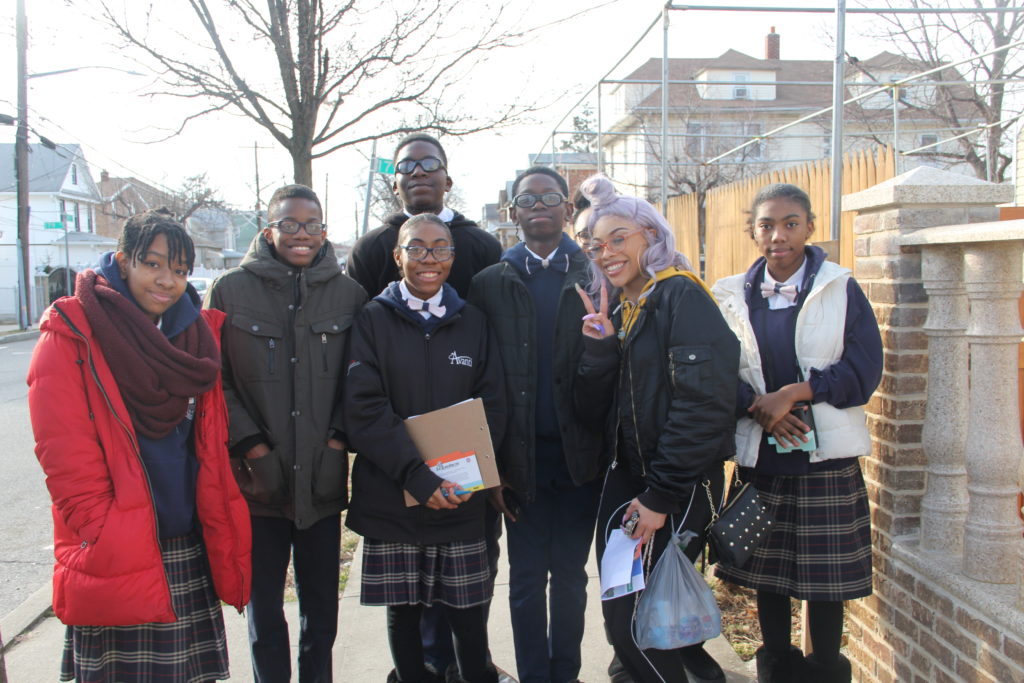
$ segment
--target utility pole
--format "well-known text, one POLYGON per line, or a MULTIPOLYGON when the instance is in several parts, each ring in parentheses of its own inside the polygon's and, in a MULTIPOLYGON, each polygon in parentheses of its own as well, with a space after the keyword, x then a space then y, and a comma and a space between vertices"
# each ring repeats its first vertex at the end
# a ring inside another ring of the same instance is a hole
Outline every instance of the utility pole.
POLYGON ((254 156, 255 178, 255 186, 256 200, 255 204, 257 231, 258 232, 262 229, 261 212, 260 186, 258 156, 258 145, 257 141, 254 141, 253 148, 254 156))
POLYGON ((16 32, 17 36, 17 97, 18 119, 15 146, 15 169, 16 181, 18 274, 19 286, 18 316, 20 329, 29 329, 31 313, 31 293, 29 240, 29 198, 27 96, 27 23, 24 0, 17 0, 16 32))
POLYGON ((329 173, 325 173, 325 178, 323 196, 323 222, 329 225, 328 220, 328 210, 329 188, 329 173))
POLYGON ((373 139, 371 154, 369 165, 369 172, 368 174, 361 233, 360 231, 360 235, 365 235, 368 228, 368 215, 370 207, 373 184, 375 178, 377 158, 376 159, 377 140, 373 139))

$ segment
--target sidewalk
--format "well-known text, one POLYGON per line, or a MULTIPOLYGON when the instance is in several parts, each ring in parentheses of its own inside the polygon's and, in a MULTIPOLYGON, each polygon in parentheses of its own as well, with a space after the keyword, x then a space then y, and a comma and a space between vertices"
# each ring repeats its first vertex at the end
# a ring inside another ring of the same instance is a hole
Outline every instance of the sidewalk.
POLYGON ((26 330, 21 330, 18 324, 0 324, 0 343, 20 341, 34 338, 39 335, 39 331, 37 327, 32 327, 26 330))
MULTIPOLYGON (((334 650, 334 679, 340 683, 383 682, 392 666, 386 635, 385 609, 359 606, 361 547, 356 554, 345 593, 341 600, 338 638, 334 650)), ((5 652, 9 680, 13 683, 52 683, 58 676, 65 627, 51 615, 39 621, 5 652)), ((588 567, 589 595, 580 679, 592 683, 608 680, 606 669, 613 652, 605 640, 601 614, 596 560, 592 557, 588 567)), ((503 560, 497 580, 490 618, 490 642, 493 659, 497 665, 515 675, 515 660, 509 619, 507 565, 503 560)), ((245 617, 227 607, 224 613, 232 671, 231 681, 252 683, 245 617)), ((729 683, 749 683, 754 681, 748 665, 742 662, 725 639, 720 637, 706 644, 707 649, 726 670, 729 683)), ((297 653, 298 605, 291 601, 285 607, 291 633, 293 656, 297 653)), ((13 641, 16 633, 6 631, 9 620, 6 616, 1 630, 5 641, 13 641)))

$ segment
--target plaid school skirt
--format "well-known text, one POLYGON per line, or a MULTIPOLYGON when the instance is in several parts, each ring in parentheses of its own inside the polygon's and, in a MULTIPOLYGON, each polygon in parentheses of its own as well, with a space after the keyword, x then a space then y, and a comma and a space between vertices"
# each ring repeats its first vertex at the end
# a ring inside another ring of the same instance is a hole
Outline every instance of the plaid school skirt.
POLYGON ((462 541, 429 545, 417 545, 363 538, 363 563, 361 587, 361 604, 372 606, 422 605, 427 606, 439 603, 456 608, 467 608, 483 604, 489 601, 493 592, 485 540, 462 541))
POLYGON ((741 568, 716 567, 716 575, 725 581, 750 588, 786 595, 799 600, 842 601, 865 597, 872 593, 872 566, 870 520, 867 494, 858 460, 853 460, 851 464, 840 469, 817 472, 797 476, 763 475, 744 468, 743 477, 757 488, 760 498, 774 519, 770 536, 741 568))
POLYGON ((84 683, 127 683, 131 681, 165 681, 169 683, 202 683, 213 680, 223 680, 229 677, 228 654, 221 606, 213 588, 205 550, 196 534, 161 540, 161 555, 170 586, 172 606, 177 618, 175 623, 151 623, 129 626, 68 626, 66 633, 60 680, 84 683))

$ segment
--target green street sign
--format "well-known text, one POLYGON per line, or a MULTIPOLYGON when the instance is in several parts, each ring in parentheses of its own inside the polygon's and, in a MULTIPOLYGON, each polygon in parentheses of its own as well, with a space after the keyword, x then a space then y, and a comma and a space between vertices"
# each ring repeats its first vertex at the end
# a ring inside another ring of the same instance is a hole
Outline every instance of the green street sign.
POLYGON ((375 171, 382 174, 394 174, 395 169, 393 161, 389 159, 375 158, 375 171))
POLYGON ((63 223, 59 221, 53 222, 44 222, 44 228, 47 229, 59 229, 57 230, 63 229, 63 223))

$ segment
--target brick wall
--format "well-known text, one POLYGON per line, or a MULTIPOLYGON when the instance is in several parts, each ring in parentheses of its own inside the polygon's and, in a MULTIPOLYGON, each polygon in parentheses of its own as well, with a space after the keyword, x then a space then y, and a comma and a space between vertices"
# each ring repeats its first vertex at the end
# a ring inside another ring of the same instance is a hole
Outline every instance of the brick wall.
MULTIPOLYGON (((856 680, 885 682, 1024 681, 1024 647, 1019 636, 997 626, 983 607, 978 608, 955 587, 967 580, 957 572, 959 557, 949 559, 949 567, 927 566, 914 560, 924 490, 926 458, 921 439, 925 415, 928 365, 928 341, 922 329, 927 315, 927 297, 921 281, 921 259, 918 247, 899 247, 896 237, 926 227, 998 220, 998 210, 991 206, 950 206, 948 187, 913 188, 902 195, 917 199, 899 201, 901 176, 889 182, 892 191, 878 192, 876 188, 844 198, 844 210, 859 209, 855 222, 855 276, 872 303, 882 335, 885 356, 882 383, 866 408, 873 442, 872 455, 861 460, 871 502, 873 530, 874 595, 847 604, 848 649, 856 680)), ((1005 609, 1015 610, 1012 599, 1005 609)))

